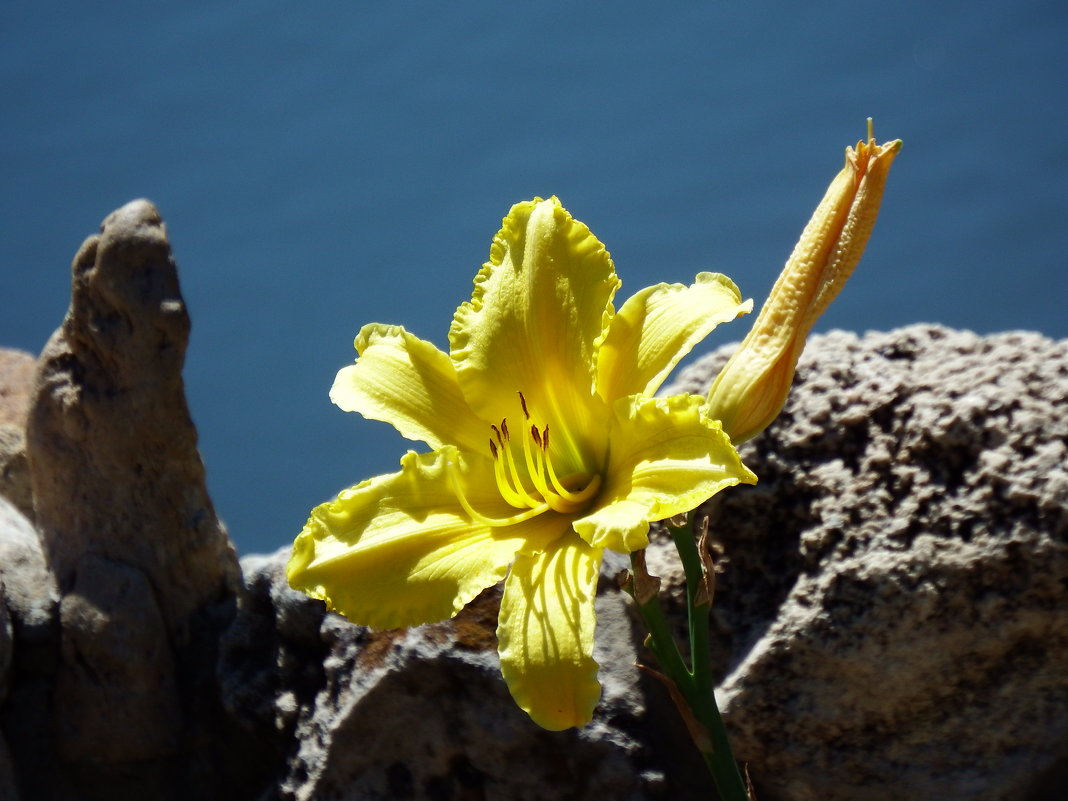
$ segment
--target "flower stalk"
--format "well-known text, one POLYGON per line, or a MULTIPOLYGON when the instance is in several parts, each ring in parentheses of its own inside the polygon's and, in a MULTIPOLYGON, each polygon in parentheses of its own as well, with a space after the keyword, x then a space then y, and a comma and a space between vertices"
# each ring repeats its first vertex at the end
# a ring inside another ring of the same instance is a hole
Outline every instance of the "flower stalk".
POLYGON ((649 634, 647 645, 657 659, 662 672, 646 669, 666 686, 711 774, 721 801, 749 801, 749 794, 732 754, 724 723, 715 701, 709 637, 709 621, 711 598, 707 589, 712 578, 712 560, 703 557, 699 549, 706 546, 706 538, 695 539, 693 527, 694 515, 692 511, 682 519, 665 522, 678 552, 685 575, 690 664, 686 664, 671 633, 657 593, 642 595, 640 588, 654 579, 646 573, 642 551, 631 555, 633 579, 628 585, 649 634))

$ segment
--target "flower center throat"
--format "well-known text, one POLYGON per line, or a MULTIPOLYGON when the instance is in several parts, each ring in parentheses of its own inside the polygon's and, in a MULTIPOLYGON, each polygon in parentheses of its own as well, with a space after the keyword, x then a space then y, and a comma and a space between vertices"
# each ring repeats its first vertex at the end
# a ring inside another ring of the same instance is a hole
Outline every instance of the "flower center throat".
POLYGON ((462 507, 474 521, 494 527, 511 525, 531 518, 549 510, 564 514, 572 514, 582 511, 596 495, 602 483, 601 475, 575 471, 559 478, 550 453, 550 430, 547 424, 540 428, 532 422, 524 395, 518 392, 524 419, 524 432, 513 439, 506 418, 498 425, 491 425, 492 435, 489 440, 489 450, 494 462, 494 473, 497 487, 503 499, 519 512, 505 518, 490 518, 474 510, 464 495, 453 465, 449 465, 453 488, 462 507))

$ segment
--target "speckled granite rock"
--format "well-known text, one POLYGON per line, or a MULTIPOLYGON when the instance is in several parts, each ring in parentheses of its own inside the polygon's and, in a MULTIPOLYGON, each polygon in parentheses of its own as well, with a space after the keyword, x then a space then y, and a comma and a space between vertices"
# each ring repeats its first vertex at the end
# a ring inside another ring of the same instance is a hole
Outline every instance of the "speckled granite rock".
MULTIPOLYGON (((750 761, 763 799, 871 801, 894 798, 984 799, 1061 798, 1054 781, 1068 754, 1068 377, 1068 343, 1022 332, 983 337, 934 325, 863 336, 836 332, 810 341, 788 406, 769 431, 742 447, 743 459, 761 478, 757 486, 721 494, 707 506, 730 566, 720 579, 715 608, 725 679, 719 691, 739 757, 750 761)), ((694 366, 678 383, 693 389, 704 386, 728 355, 720 351, 694 366)))

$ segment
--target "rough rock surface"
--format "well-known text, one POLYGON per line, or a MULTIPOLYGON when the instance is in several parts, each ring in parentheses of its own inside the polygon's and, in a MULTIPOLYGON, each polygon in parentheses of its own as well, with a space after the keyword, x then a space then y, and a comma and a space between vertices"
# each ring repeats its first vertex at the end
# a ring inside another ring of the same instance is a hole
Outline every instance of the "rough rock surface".
POLYGON ((16 771, 11 759, 8 737, 14 738, 22 749, 41 756, 32 764, 43 762, 49 767, 55 752, 47 733, 51 730, 51 721, 44 718, 45 711, 51 709, 51 697, 55 671, 56 635, 54 621, 58 598, 53 579, 47 567, 37 534, 29 520, 5 498, 0 495, 0 604, 7 612, 12 640, 5 644, 0 641, 0 651, 7 649, 7 655, 0 657, 0 694, 0 801, 16 801, 19 797, 16 787, 16 771))
MULTIPOLYGON (((47 650, 53 638, 53 620, 59 600, 54 579, 47 566, 37 533, 29 520, 8 500, 0 496, 0 604, 9 616, 13 636, 17 636, 19 661, 35 669, 48 661, 47 650)), ((0 700, 4 699, 6 686, 0 677, 0 700)), ((12 659, 10 651, 6 662, 10 668, 12 659)), ((6 676, 6 672, 0 672, 0 676, 6 676)))
POLYGON ((7 497, 26 515, 32 517, 32 498, 28 466, 26 458, 24 429, 31 396, 36 365, 36 358, 30 354, 19 350, 0 348, 0 495, 7 497))
POLYGON ((24 426, 30 402, 36 365, 36 359, 32 354, 18 350, 0 347, 0 423, 14 424, 20 427, 24 426))
POLYGON ((280 733, 278 746, 286 764, 277 784, 282 798, 304 801, 368 801, 382 799, 604 799, 703 798, 703 766, 677 729, 673 711, 662 706, 663 696, 656 692, 649 708, 643 676, 633 668, 639 641, 624 600, 607 574, 624 566, 620 559, 608 565, 598 601, 598 656, 604 693, 595 721, 584 730, 555 733, 540 730, 514 705, 500 678, 495 635, 499 586, 486 591, 452 621, 405 630, 377 631, 355 626, 287 587, 283 573, 287 548, 269 557, 253 556, 242 559, 249 599, 227 638, 223 662, 227 697, 236 714, 250 715, 249 724, 280 733), (665 763, 674 767, 671 777, 663 773, 665 763))
POLYGON ((209 499, 180 375, 190 326, 164 227, 156 209, 146 201, 133 201, 109 216, 73 259, 71 309, 40 357, 27 428, 27 449, 37 526, 45 562, 58 590, 58 651, 53 651, 54 684, 36 734, 47 747, 27 747, 25 737, 8 737, 29 797, 67 798, 71 787, 90 786, 111 797, 178 797, 177 776, 198 776, 208 791, 225 783, 225 773, 212 763, 212 741, 224 736, 225 723, 213 675, 219 635, 234 614, 240 577, 236 557, 209 499), (39 763, 55 757, 60 771, 39 763))
MULTIPOLYGON (((744 461, 761 477, 758 486, 722 494, 706 506, 729 564, 719 583, 715 605, 725 678, 719 692, 740 758, 749 760, 763 800, 928 798, 1020 799, 1033 787, 1034 798, 1057 798, 1053 775, 1063 775, 1068 745, 1068 400, 1068 343, 1021 332, 984 337, 932 325, 864 336, 836 332, 810 341, 787 408, 770 430, 742 447, 744 461)), ((679 380, 684 387, 704 387, 727 355, 722 351, 700 362, 679 380)))

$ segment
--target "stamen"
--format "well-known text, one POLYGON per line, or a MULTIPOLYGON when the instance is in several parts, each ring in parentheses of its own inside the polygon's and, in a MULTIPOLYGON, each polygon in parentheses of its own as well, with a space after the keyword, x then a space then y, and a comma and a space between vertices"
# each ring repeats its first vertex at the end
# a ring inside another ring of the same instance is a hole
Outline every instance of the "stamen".
POLYGON ((525 500, 523 495, 516 491, 509 479, 504 462, 507 458, 507 455, 504 460, 497 460, 494 465, 494 469, 496 482, 504 500, 512 506, 518 508, 522 508, 530 506, 525 500))
POLYGON ((538 463, 543 466, 543 472, 539 474, 540 484, 538 488, 545 500, 554 511, 565 513, 572 513, 582 508, 599 490, 601 483, 601 475, 595 475, 583 489, 577 492, 569 491, 558 478, 552 464, 549 452, 549 428, 546 424, 539 438, 536 427, 533 427, 532 436, 541 447, 542 455, 538 463), (546 476, 552 488, 546 483, 546 476))
POLYGON ((550 493, 545 495, 546 504, 555 511, 566 514, 574 513, 580 510, 594 497, 601 487, 602 480, 600 474, 595 474, 585 488, 576 493, 567 493, 567 497, 560 494, 550 493))
MULTIPOLYGON (((454 465, 449 462, 450 478, 460 503, 475 522, 490 526, 510 525, 528 519, 548 509, 564 514, 574 514, 584 508, 595 496, 602 484, 602 476, 578 472, 567 475, 563 481, 557 476, 550 454, 549 425, 540 429, 532 423, 529 429, 529 436, 522 436, 523 461, 519 461, 518 455, 511 446, 511 435, 505 418, 497 425, 491 425, 494 436, 489 439, 491 453, 493 457, 495 479, 503 500, 520 511, 506 519, 487 518, 474 510, 462 494, 454 465), (577 490, 569 490, 564 481, 571 486, 582 486, 577 490), (520 471, 519 464, 525 466, 525 471, 520 471)), ((528 405, 523 392, 518 393, 525 420, 531 421, 528 405)))
POLYGON ((506 518, 490 518, 476 511, 471 505, 464 494, 457 474, 458 468, 454 461, 450 459, 446 461, 446 470, 451 487, 458 501, 465 512, 474 522, 490 527, 501 527, 513 525, 528 520, 549 509, 549 505, 544 503, 506 518))
MULTIPOLYGON (((579 502, 588 489, 588 487, 577 493, 568 490, 559 480, 552 465, 552 460, 546 455, 545 462, 547 475, 553 487, 560 496, 571 503, 579 502)), ((599 484, 599 475, 595 477, 599 484)), ((590 497, 586 495, 586 500, 590 497)))
POLYGON ((530 438, 523 438, 524 455, 528 473, 536 489, 543 497, 547 497, 551 492, 545 480, 544 469, 545 454, 540 448, 540 441, 537 426, 531 426, 532 437, 539 446, 537 452, 533 454, 530 443, 530 438))
POLYGON ((527 491, 519 474, 511 448, 504 448, 504 460, 507 465, 509 475, 511 479, 511 484, 516 492, 524 501, 520 505, 532 507, 538 505, 539 501, 533 498, 527 491))

